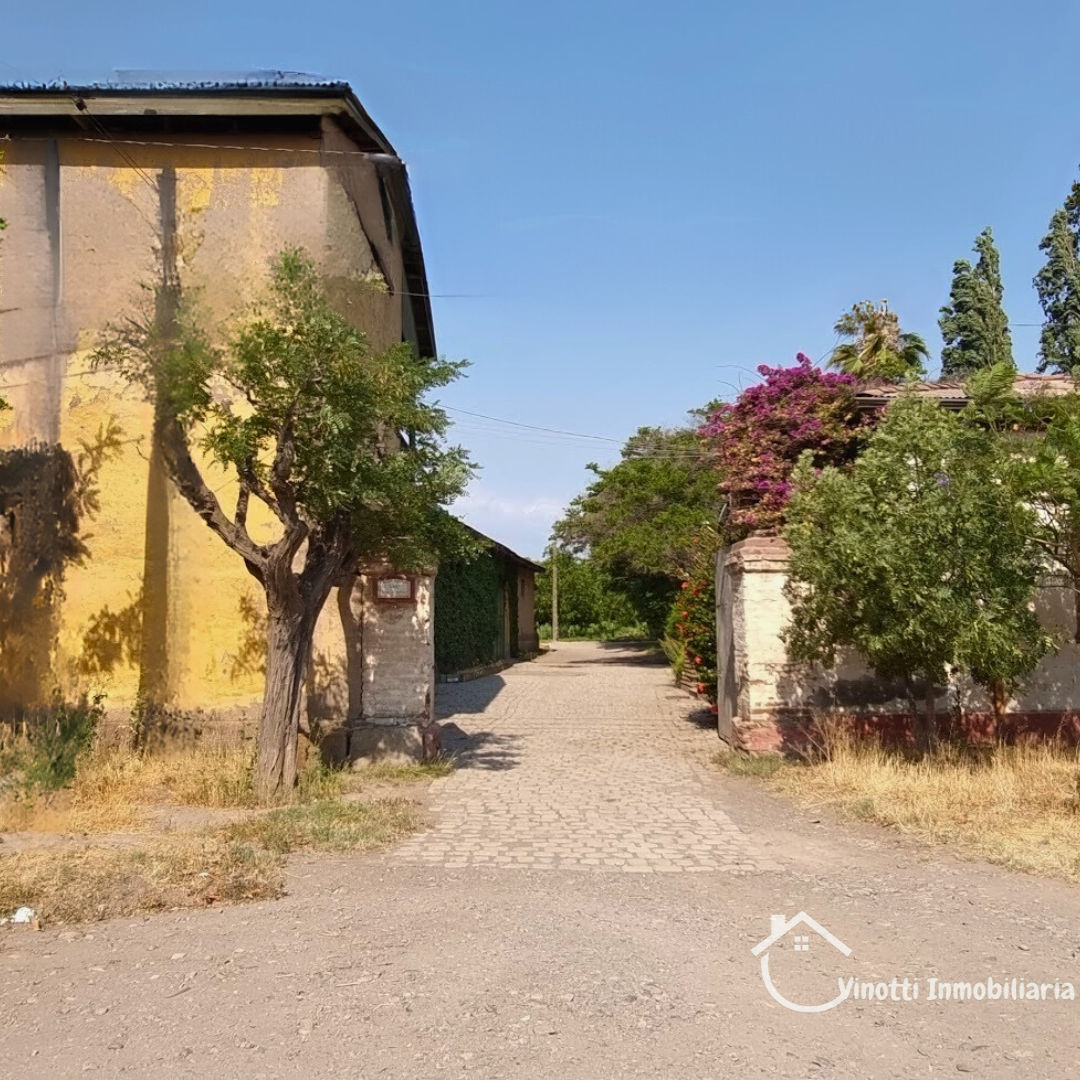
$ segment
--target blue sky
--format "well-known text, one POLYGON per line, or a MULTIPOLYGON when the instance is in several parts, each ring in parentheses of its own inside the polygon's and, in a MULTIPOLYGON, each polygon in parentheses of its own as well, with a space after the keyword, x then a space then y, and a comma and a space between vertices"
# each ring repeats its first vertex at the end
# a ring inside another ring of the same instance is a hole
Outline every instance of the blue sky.
MULTIPOLYGON (((987 223, 998 238, 1018 363, 1033 368, 1038 332, 1040 313, 1030 282, 1039 265, 1038 239, 1078 173, 1080 130, 1075 58, 1080 9, 1074 2, 941 1, 880 5, 850 2, 547 2, 540 4, 398 0, 394 3, 197 0, 175 7, 129 2, 67 3, 6 4, 0 51, 0 78, 81 78, 119 68, 244 69, 278 67, 346 78, 409 164, 433 294, 468 294, 434 301, 440 351, 473 361, 468 378, 443 396, 447 406, 511 420, 621 440, 642 424, 677 424, 688 409, 748 385, 758 363, 786 364, 799 349, 819 358, 834 344, 834 319, 856 300, 888 298, 905 328, 921 332, 938 351, 937 310, 947 297, 951 266, 987 223)), ((559 509, 587 482, 586 462, 616 460, 618 443, 546 436, 457 414, 459 436, 483 467, 463 510, 475 525, 526 554, 540 554, 559 509)))

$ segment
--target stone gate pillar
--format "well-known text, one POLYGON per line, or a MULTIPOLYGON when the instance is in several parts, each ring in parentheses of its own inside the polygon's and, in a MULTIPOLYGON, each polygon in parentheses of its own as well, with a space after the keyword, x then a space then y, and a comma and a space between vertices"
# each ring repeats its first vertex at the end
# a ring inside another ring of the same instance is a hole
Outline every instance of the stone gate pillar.
POLYGON ((782 750, 785 726, 800 710, 792 707, 791 669, 781 634, 790 612, 784 593, 789 547, 781 537, 751 537, 721 550, 717 560, 718 730, 721 738, 735 748, 758 752, 782 750))

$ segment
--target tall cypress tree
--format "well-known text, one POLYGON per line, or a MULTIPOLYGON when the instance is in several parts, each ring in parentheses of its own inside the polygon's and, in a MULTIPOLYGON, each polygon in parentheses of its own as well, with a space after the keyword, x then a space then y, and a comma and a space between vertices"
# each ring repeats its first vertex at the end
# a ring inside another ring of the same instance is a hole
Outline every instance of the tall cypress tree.
POLYGON ((1080 182, 1074 183, 1063 207, 1056 211, 1051 219, 1049 231, 1040 244, 1040 250, 1046 254, 1047 262, 1033 280, 1046 319, 1041 333, 1038 370, 1042 372, 1050 370, 1068 373, 1080 363, 1080 182))
POLYGON ((963 377, 998 363, 1013 364, 1011 336, 1002 303, 1003 297, 999 255, 990 230, 989 226, 975 239, 974 248, 979 257, 974 266, 965 259, 955 262, 949 303, 940 310, 939 325, 944 342, 941 356, 943 377, 963 377))

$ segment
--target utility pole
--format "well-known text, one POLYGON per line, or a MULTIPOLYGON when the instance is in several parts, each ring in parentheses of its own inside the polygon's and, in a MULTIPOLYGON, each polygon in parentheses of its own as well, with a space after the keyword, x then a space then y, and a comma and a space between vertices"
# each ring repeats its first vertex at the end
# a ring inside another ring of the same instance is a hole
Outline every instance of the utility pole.
POLYGON ((552 552, 552 640, 553 644, 558 642, 558 570, 557 549, 553 547, 552 552))

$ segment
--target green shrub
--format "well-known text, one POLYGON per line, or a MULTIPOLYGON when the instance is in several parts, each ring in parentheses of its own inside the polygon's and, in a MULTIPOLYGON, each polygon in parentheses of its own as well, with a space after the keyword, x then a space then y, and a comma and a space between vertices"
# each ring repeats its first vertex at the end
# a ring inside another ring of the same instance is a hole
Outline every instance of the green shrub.
POLYGON ((678 644, 682 645, 682 665, 676 673, 678 677, 686 670, 692 674, 700 691, 714 705, 717 701, 717 659, 715 605, 715 573, 710 563, 707 568, 685 581, 676 597, 669 616, 665 639, 672 643, 664 647, 675 668, 674 656, 679 657, 678 644))
POLYGON ((15 788, 25 794, 60 789, 74 778, 78 757, 91 746, 104 712, 101 695, 72 704, 59 701, 46 713, 23 724, 18 734, 13 734, 4 745, 0 744, 0 780, 8 779, 6 786, 15 788))

